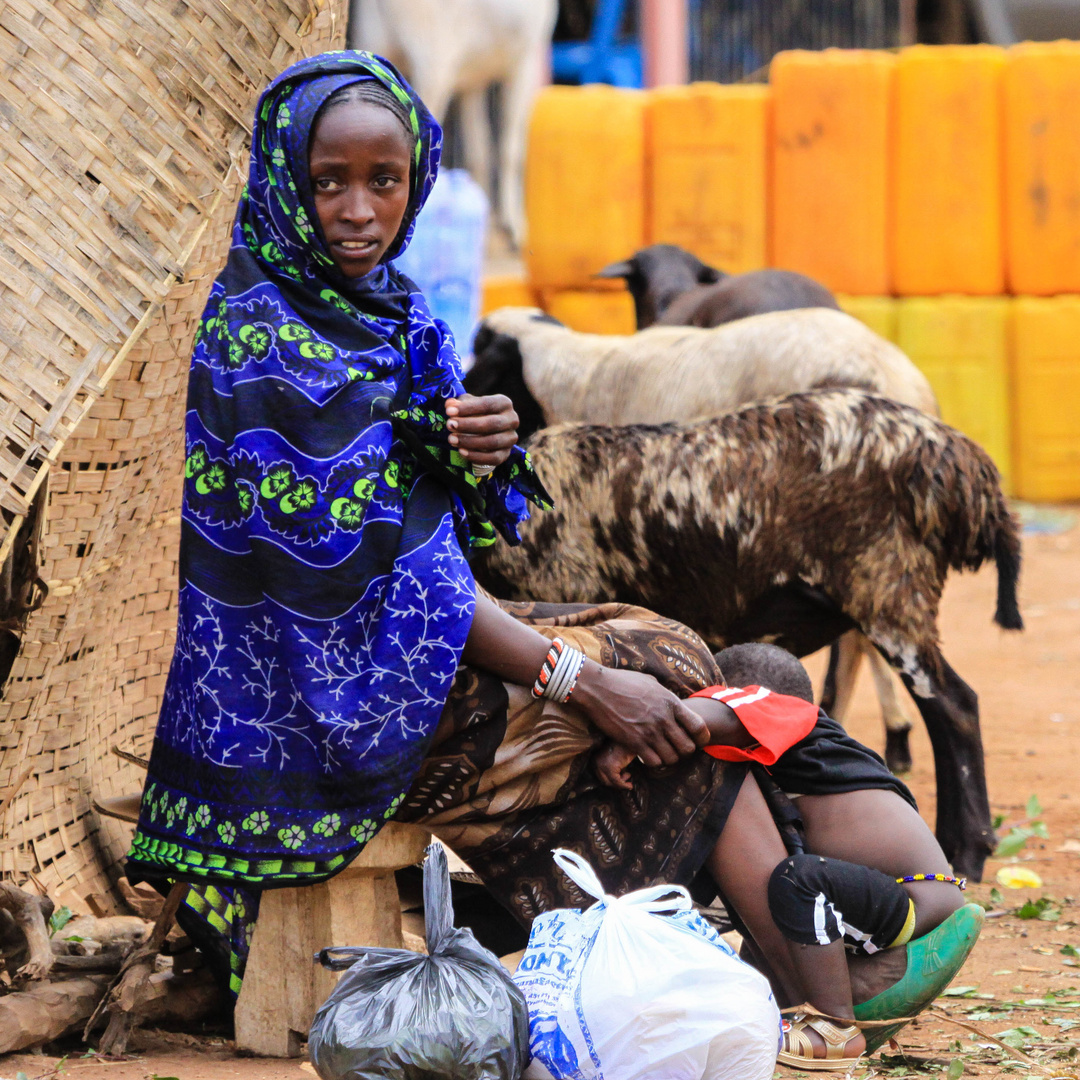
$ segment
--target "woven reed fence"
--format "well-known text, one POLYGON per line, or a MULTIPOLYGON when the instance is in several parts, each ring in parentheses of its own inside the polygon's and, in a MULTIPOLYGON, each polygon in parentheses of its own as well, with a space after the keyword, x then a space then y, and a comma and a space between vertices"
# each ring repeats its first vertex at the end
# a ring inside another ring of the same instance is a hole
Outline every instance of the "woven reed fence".
POLYGON ((250 117, 258 93, 273 76, 300 56, 342 46, 345 0, 0 0, 0 511, 4 519, 0 565, 12 549, 26 514, 35 514, 48 597, 29 618, 0 705, 0 873, 71 903, 93 892, 108 897, 131 829, 94 812, 91 799, 137 793, 142 772, 109 752, 114 744, 145 754, 151 741, 174 637, 184 399, 191 342, 214 275, 223 262, 245 166, 250 117))

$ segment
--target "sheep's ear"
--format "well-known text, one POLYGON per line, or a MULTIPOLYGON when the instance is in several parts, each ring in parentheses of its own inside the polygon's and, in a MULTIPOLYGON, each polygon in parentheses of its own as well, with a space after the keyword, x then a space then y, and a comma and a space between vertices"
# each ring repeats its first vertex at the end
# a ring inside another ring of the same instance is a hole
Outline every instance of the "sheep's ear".
POLYGON ((724 272, 703 263, 698 272, 697 278, 698 283, 703 285, 716 283, 726 276, 724 272))
POLYGON ((609 265, 594 274, 593 277, 598 278, 610 279, 621 278, 630 278, 634 273, 634 266, 630 260, 622 260, 609 265))

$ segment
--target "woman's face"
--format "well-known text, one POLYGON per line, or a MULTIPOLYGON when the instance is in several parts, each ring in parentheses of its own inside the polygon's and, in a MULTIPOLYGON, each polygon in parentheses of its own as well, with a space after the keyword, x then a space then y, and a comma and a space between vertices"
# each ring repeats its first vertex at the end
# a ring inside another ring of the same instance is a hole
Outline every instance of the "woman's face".
POLYGON ((389 110, 369 101, 353 100, 332 107, 319 118, 312 134, 309 151, 309 169, 316 211, 334 263, 345 276, 352 278, 363 276, 375 268, 399 231, 409 200, 413 146, 399 121, 389 110))

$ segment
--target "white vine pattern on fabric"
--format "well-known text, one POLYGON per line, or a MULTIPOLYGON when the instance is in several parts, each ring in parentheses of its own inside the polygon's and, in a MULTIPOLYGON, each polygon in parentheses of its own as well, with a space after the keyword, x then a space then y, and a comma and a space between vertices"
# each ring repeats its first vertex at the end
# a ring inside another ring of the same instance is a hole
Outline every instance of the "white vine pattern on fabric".
POLYGON ((429 553, 425 570, 399 565, 392 574, 372 582, 356 616, 327 623, 294 623, 287 644, 282 639, 283 631, 270 614, 227 608, 200 594, 181 604, 174 663, 188 673, 186 678, 170 679, 164 713, 175 718, 178 742, 218 766, 284 768, 315 759, 325 773, 341 767, 356 768, 387 739, 400 745, 423 735, 443 705, 453 677, 457 648, 445 639, 445 629, 461 621, 473 605, 475 584, 452 534, 443 529, 439 547, 429 553), (282 658, 285 647, 293 660, 287 665, 282 658), (237 625, 227 626, 230 614, 237 616, 237 625))
POLYGON ((349 750, 351 764, 359 763, 389 732, 403 740, 423 734, 413 717, 443 707, 457 651, 440 636, 441 623, 455 621, 470 610, 474 596, 474 584, 451 537, 444 536, 443 548, 432 555, 432 573, 425 585, 411 569, 395 576, 380 607, 360 624, 361 639, 359 651, 348 651, 338 624, 333 623, 319 641, 301 630, 298 638, 310 648, 306 662, 313 684, 324 687, 335 702, 342 702, 347 708, 324 711, 318 718, 329 731, 322 749, 326 771, 339 764, 336 750, 349 750), (376 657, 375 648, 382 637, 386 653, 376 657), (395 623, 410 624, 408 629, 394 627, 395 623), (399 601, 402 594, 410 599, 403 606, 399 601), (417 620, 423 625, 419 633, 415 630, 417 620), (365 745, 357 754, 359 740, 365 745), (435 590, 444 594, 437 600, 435 590))

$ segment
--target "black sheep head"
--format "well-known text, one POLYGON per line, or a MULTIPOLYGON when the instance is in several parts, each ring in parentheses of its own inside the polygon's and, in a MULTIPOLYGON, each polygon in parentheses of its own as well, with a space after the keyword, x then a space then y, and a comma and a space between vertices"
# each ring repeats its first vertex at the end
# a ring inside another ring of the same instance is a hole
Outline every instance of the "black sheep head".
POLYGON ((478 396, 503 394, 510 398, 519 417, 518 437, 523 442, 538 430, 546 426, 546 419, 540 405, 532 394, 524 378, 522 357, 518 341, 509 335, 497 332, 482 321, 475 335, 473 345, 474 363, 464 378, 464 387, 468 393, 478 396))
POLYGON ((700 285, 714 284, 726 276, 724 272, 705 264, 693 254, 678 246, 667 244, 655 244, 638 251, 629 259, 610 264, 593 276, 600 278, 624 278, 634 300, 637 330, 644 329, 656 323, 670 304, 679 296, 700 285))

